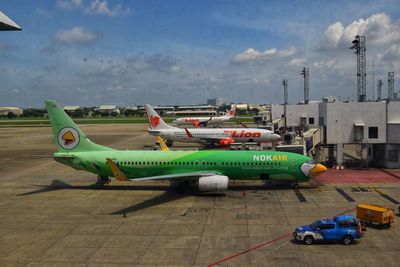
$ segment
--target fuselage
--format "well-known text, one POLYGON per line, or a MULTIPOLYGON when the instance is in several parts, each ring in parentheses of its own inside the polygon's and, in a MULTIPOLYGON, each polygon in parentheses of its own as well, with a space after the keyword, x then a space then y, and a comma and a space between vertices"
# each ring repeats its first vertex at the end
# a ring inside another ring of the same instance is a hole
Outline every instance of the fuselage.
POLYGON ((227 116, 222 116, 216 117, 211 116, 207 117, 191 117, 177 118, 172 122, 178 125, 193 124, 199 123, 199 124, 203 123, 212 124, 221 123, 227 121, 228 121, 232 118, 227 116))
POLYGON ((149 129, 149 133, 153 135, 158 135, 168 140, 178 141, 201 142, 209 142, 213 140, 226 139, 232 139, 236 142, 270 142, 275 141, 280 139, 281 137, 271 131, 262 129, 242 128, 193 128, 187 129, 187 133, 185 129, 175 128, 170 129, 166 129, 154 130, 149 129))
POLYGON ((64 153, 55 153, 55 159, 59 162, 71 166, 76 169, 83 170, 101 175, 110 176, 114 176, 107 162, 106 158, 111 158, 126 175, 131 179, 150 176, 200 172, 215 172, 229 177, 229 179, 258 179, 275 180, 288 180, 307 181, 311 176, 310 171, 315 165, 311 158, 302 155, 286 152, 264 151, 224 151, 216 150, 194 151, 126 151, 111 150, 107 151, 64 153))

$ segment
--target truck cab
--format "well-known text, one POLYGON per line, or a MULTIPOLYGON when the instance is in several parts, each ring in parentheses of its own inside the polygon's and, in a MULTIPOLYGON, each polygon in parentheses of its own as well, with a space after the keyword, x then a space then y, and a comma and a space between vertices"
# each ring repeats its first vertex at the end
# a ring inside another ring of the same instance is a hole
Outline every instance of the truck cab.
POLYGON ((326 219, 318 220, 311 224, 298 227, 293 233, 294 239, 297 241, 301 241, 308 245, 310 245, 316 241, 342 241, 346 245, 348 245, 354 241, 354 239, 362 238, 361 226, 360 222, 357 218, 352 215, 339 215, 332 219, 326 219))

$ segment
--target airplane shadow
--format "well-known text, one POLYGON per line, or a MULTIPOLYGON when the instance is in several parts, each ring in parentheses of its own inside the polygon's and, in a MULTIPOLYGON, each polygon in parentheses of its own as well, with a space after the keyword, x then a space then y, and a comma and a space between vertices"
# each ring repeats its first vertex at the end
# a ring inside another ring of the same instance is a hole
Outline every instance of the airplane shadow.
POLYGON ((110 215, 125 215, 129 213, 133 213, 137 211, 157 206, 166 203, 172 202, 176 200, 178 200, 187 196, 187 194, 179 194, 170 190, 167 190, 162 194, 151 199, 143 201, 143 202, 133 205, 111 213, 110 215))
POLYGON ((41 187, 40 189, 29 192, 23 193, 16 196, 24 196, 53 191, 69 189, 72 190, 100 190, 105 191, 112 190, 110 191, 117 190, 124 190, 122 191, 131 190, 144 190, 163 191, 167 190, 171 187, 168 185, 163 186, 157 185, 122 185, 104 186, 100 186, 96 184, 86 185, 71 185, 62 181, 58 180, 53 180, 50 185, 33 185, 37 187, 41 187))
MULTIPOLYGON (((109 214, 112 215, 122 215, 126 216, 127 214, 136 212, 145 209, 157 206, 166 203, 172 202, 189 196, 205 197, 212 197, 212 198, 225 196, 225 193, 204 193, 196 191, 194 188, 188 188, 184 194, 176 192, 176 187, 169 185, 126 185, 100 186, 96 184, 86 185, 71 185, 59 180, 53 180, 50 185, 33 185, 40 189, 16 195, 19 196, 27 196, 42 193, 63 190, 82 190, 121 191, 134 190, 165 191, 162 194, 151 199, 146 200, 142 202, 119 210, 109 214)), ((260 190, 292 190, 292 188, 289 184, 283 183, 279 183, 272 186, 270 185, 231 185, 228 190, 235 191, 246 191, 251 190, 255 191, 260 190)), ((305 188, 303 189, 313 188, 309 186, 304 186, 299 189, 305 188)))

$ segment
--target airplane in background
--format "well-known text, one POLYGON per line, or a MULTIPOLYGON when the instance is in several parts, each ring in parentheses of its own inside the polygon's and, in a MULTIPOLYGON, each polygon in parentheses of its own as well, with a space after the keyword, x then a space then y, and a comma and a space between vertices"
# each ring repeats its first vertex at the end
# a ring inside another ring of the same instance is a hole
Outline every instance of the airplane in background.
POLYGON ((264 151, 233 151, 219 150, 179 151, 163 150, 159 151, 137 150, 118 150, 93 143, 69 117, 56 101, 50 100, 45 102, 57 148, 54 157, 56 161, 78 170, 82 170, 97 174, 99 185, 104 185, 110 182, 109 176, 121 181, 166 180, 179 182, 179 188, 185 188, 191 184, 196 184, 199 191, 227 191, 229 180, 247 179, 276 180, 292 180, 296 186, 298 182, 307 181, 312 177, 320 174, 328 170, 322 164, 316 163, 310 158, 305 156, 288 152, 264 151))
POLYGON ((224 115, 223 116, 195 117, 188 117, 178 118, 173 121, 173 123, 178 124, 176 125, 192 124, 197 128, 199 128, 199 126, 203 126, 204 127, 210 124, 216 124, 225 122, 235 117, 236 110, 236 106, 232 105, 231 109, 224 115))
POLYGON ((281 136, 276 134, 272 131, 263 129, 253 128, 193 128, 189 129, 185 128, 184 129, 168 125, 152 107, 151 105, 145 105, 146 113, 149 124, 149 133, 156 136, 160 136, 165 139, 168 146, 172 145, 174 141, 191 142, 195 142, 205 144, 217 144, 221 146, 228 146, 234 143, 247 142, 255 142, 259 143, 264 142, 273 142, 281 139, 281 136))

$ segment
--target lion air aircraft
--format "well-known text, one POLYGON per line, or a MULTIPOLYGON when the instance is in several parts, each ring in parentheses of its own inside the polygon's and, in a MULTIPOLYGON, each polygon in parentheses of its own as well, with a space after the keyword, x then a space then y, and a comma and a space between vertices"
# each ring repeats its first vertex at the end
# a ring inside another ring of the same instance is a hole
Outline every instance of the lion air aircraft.
POLYGON ((225 114, 226 115, 213 117, 214 116, 204 117, 188 117, 178 118, 172 122, 176 124, 178 125, 191 124, 192 124, 197 128, 200 126, 206 126, 209 124, 213 124, 222 123, 231 119, 235 117, 236 107, 235 105, 232 105, 231 109, 225 114))
POLYGON ((268 130, 255 128, 197 128, 183 129, 166 124, 156 111, 149 105, 145 105, 146 113, 149 123, 149 133, 153 135, 160 136, 166 140, 168 145, 172 145, 173 141, 193 142, 209 144, 217 144, 221 146, 228 146, 234 143, 249 142, 273 142, 281 139, 281 136, 276 134, 273 132, 268 130))

